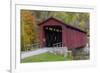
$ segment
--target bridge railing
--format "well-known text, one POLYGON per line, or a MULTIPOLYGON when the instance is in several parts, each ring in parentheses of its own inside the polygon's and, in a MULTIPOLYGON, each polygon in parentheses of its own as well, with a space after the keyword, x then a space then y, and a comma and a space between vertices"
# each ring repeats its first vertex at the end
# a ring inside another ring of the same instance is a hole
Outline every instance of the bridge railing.
POLYGON ((62 47, 64 45, 62 44, 64 43, 61 42, 53 44, 53 47, 62 47))
POLYGON ((40 43, 36 43, 34 44, 27 44, 25 47, 26 51, 36 49, 40 47, 40 43))

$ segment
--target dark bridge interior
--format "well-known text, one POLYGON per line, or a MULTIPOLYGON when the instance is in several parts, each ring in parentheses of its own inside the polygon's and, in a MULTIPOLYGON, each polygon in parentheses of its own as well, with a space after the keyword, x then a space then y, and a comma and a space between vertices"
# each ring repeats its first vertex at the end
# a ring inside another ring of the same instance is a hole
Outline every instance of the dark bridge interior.
POLYGON ((53 46, 57 47, 61 47, 62 45, 62 30, 61 26, 46 26, 44 27, 45 37, 45 47, 55 47, 53 46))

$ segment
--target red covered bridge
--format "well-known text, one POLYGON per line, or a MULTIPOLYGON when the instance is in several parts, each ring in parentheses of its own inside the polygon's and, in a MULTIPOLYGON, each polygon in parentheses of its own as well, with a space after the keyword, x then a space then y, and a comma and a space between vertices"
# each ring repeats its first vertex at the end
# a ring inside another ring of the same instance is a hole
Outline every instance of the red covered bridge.
POLYGON ((50 18, 46 20, 39 24, 39 35, 40 43, 40 47, 65 47, 65 46, 69 48, 67 49, 70 49, 82 47, 86 46, 87 41, 87 37, 86 32, 74 27, 64 23, 54 18, 50 18))

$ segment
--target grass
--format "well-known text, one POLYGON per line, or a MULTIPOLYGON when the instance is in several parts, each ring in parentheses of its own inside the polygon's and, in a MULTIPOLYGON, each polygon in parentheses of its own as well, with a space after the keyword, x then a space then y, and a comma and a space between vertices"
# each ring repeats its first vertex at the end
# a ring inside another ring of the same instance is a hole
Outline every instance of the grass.
POLYGON ((21 63, 25 63, 38 62, 42 62, 55 61, 65 61, 72 60, 72 56, 69 55, 66 57, 59 55, 52 54, 47 52, 48 53, 38 54, 40 55, 31 56, 21 60, 21 63))

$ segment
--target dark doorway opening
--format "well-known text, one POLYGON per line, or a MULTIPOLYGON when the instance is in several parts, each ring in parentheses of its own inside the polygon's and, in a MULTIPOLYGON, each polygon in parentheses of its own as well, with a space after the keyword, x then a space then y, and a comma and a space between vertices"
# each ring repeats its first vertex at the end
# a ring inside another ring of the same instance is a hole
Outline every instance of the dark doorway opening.
POLYGON ((61 26, 44 26, 45 40, 45 47, 61 47, 62 45, 62 30, 61 26))

